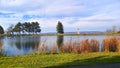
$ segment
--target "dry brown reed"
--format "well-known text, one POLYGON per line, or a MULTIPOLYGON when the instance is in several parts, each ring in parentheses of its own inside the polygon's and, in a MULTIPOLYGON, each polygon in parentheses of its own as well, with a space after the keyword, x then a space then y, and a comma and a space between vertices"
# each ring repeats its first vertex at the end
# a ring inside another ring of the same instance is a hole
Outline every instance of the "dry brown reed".
POLYGON ((78 41, 74 41, 70 40, 70 41, 63 45, 59 48, 59 51, 63 53, 82 53, 95 52, 99 51, 99 42, 98 41, 94 39, 90 40, 86 39, 87 40, 83 40, 81 43, 78 41))
POLYGON ((80 50, 80 46, 73 45, 75 46, 71 45, 64 45, 60 48, 60 52, 65 53, 81 53, 80 50))
POLYGON ((0 40, 0 54, 2 51, 3 41, 0 40))
POLYGON ((55 45, 53 45, 50 50, 50 52, 51 54, 59 52, 58 51, 58 47, 55 45))
POLYGON ((40 44, 39 44, 37 49, 37 53, 40 54, 40 44))
POLYGON ((87 53, 91 51, 90 44, 88 39, 82 41, 80 46, 82 47, 80 47, 81 53, 87 53))
POLYGON ((60 52, 66 53, 64 52, 68 53, 71 53, 73 48, 73 46, 69 44, 70 45, 66 44, 68 45, 62 45, 60 48, 60 52))
POLYGON ((117 39, 114 37, 108 37, 110 38, 105 38, 103 41, 103 51, 107 52, 112 51, 113 52, 117 51, 117 39))
POLYGON ((120 52, 120 38, 118 38, 117 43, 117 52, 120 52))
POLYGON ((98 52, 99 50, 99 44, 98 40, 92 39, 90 42, 91 52, 98 52))
POLYGON ((47 49, 47 47, 45 47, 45 42, 43 41, 40 43, 39 44, 37 50, 37 52, 38 54, 43 53, 45 53, 47 49))
POLYGON ((80 53, 80 45, 79 41, 73 41, 71 38, 67 43, 62 45, 60 48, 60 52, 73 53, 80 53))
MULTIPOLYGON (((59 47, 56 45, 54 45, 51 47, 49 52, 52 53, 58 53, 58 51, 64 53, 85 53, 94 52, 98 52, 99 50, 99 45, 100 45, 99 41, 95 39, 90 39, 92 40, 88 39, 82 40, 81 42, 79 41, 73 41, 71 38, 67 43, 63 44, 59 47)), ((102 46, 103 44, 102 50, 106 52, 112 51, 110 52, 116 52, 116 51, 120 52, 120 37, 119 39, 114 37, 107 37, 109 38, 105 38, 103 41, 103 42, 102 46)), ((45 52, 46 52, 46 49, 45 44, 43 41, 40 45, 40 48, 39 46, 38 51, 45 52)))

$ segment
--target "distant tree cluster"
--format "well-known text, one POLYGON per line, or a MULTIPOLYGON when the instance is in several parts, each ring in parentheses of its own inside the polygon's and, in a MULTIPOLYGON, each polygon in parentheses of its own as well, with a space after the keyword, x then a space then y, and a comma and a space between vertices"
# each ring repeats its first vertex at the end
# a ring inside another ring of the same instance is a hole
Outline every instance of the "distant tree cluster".
POLYGON ((0 26, 0 34, 4 34, 4 30, 2 26, 0 26))
POLYGON ((36 33, 36 34, 41 32, 41 29, 38 22, 23 22, 25 23, 18 22, 15 26, 11 25, 7 30, 7 34, 8 33, 12 34, 15 33, 19 34, 17 33, 21 34, 22 31, 23 34, 27 33, 31 34, 29 33, 34 33, 32 34, 36 33))
POLYGON ((118 26, 113 25, 113 26, 105 31, 108 33, 120 33, 120 28, 116 27, 118 26))

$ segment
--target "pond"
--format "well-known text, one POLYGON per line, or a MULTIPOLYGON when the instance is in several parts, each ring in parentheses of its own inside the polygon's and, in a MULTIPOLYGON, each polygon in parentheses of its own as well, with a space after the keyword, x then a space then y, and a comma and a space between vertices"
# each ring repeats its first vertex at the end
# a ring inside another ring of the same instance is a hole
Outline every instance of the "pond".
MULTIPOLYGON (((11 36, 13 37, 1 37, 0 40, 0 53, 10 56, 24 55, 27 54, 37 52, 38 48, 41 44, 43 41, 49 52, 49 49, 52 47, 50 46, 57 45, 59 49, 59 47, 61 43, 66 43, 71 40, 73 41, 71 42, 77 41, 81 41, 85 39, 95 39, 99 41, 101 45, 103 40, 104 39, 108 37, 110 36, 13 36, 15 37, 11 36)), ((99 46, 100 51, 101 51, 101 47, 103 46, 99 46)), ((118 35, 117 37, 119 37, 118 35)))

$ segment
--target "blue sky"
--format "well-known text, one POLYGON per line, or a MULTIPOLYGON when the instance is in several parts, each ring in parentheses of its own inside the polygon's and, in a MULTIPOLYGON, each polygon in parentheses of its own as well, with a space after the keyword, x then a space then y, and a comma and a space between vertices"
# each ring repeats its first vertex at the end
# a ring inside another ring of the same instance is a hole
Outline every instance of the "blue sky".
POLYGON ((65 32, 73 31, 77 31, 77 28, 80 28, 80 31, 105 31, 105 30, 110 28, 114 25, 118 27, 119 29, 120 25, 120 0, 0 0, 0 25, 2 25, 6 30, 11 24, 15 24, 14 25, 18 22, 33 21, 38 21, 40 24, 42 31, 42 33, 47 32, 56 32, 56 26, 58 21, 60 21, 63 23, 65 32))

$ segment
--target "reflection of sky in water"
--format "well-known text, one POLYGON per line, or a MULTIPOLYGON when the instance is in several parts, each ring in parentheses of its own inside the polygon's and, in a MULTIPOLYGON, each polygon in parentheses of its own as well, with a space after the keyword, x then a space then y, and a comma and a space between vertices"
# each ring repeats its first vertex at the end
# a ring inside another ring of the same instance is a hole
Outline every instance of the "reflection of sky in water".
MULTIPOLYGON (((36 37, 28 36, 25 36, 21 37, 5 37, 2 39, 1 39, 3 42, 2 49, 2 53, 3 53, 10 56, 22 55, 30 53, 36 52, 38 47, 42 41, 45 41, 45 46, 49 49, 51 46, 56 45, 57 45, 58 39, 58 37, 54 36, 44 36, 38 37, 34 36, 36 37)), ((99 41, 101 45, 103 40, 103 39, 107 37, 110 37, 108 36, 71 36, 73 37, 69 36, 64 36, 63 39, 64 44, 65 43, 69 42, 70 39, 72 39, 72 41, 80 41, 81 43, 81 40, 86 39, 95 39, 99 41)), ((100 47, 101 49, 101 46, 100 47)))
POLYGON ((34 37, 10 37, 12 38, 8 37, 6 37, 3 39, 4 43, 2 47, 3 50, 2 51, 3 53, 10 56, 21 55, 22 55, 30 53, 35 52, 35 50, 36 50, 38 45, 40 41, 40 38, 39 37, 35 38, 37 37, 32 38, 34 37), (35 49, 35 47, 36 47, 36 48, 35 49))
POLYGON ((34 52, 34 50, 30 48, 31 49, 24 49, 24 48, 20 50, 15 46, 12 47, 8 46, 10 47, 3 46, 3 53, 9 56, 11 56, 22 55, 34 52))

